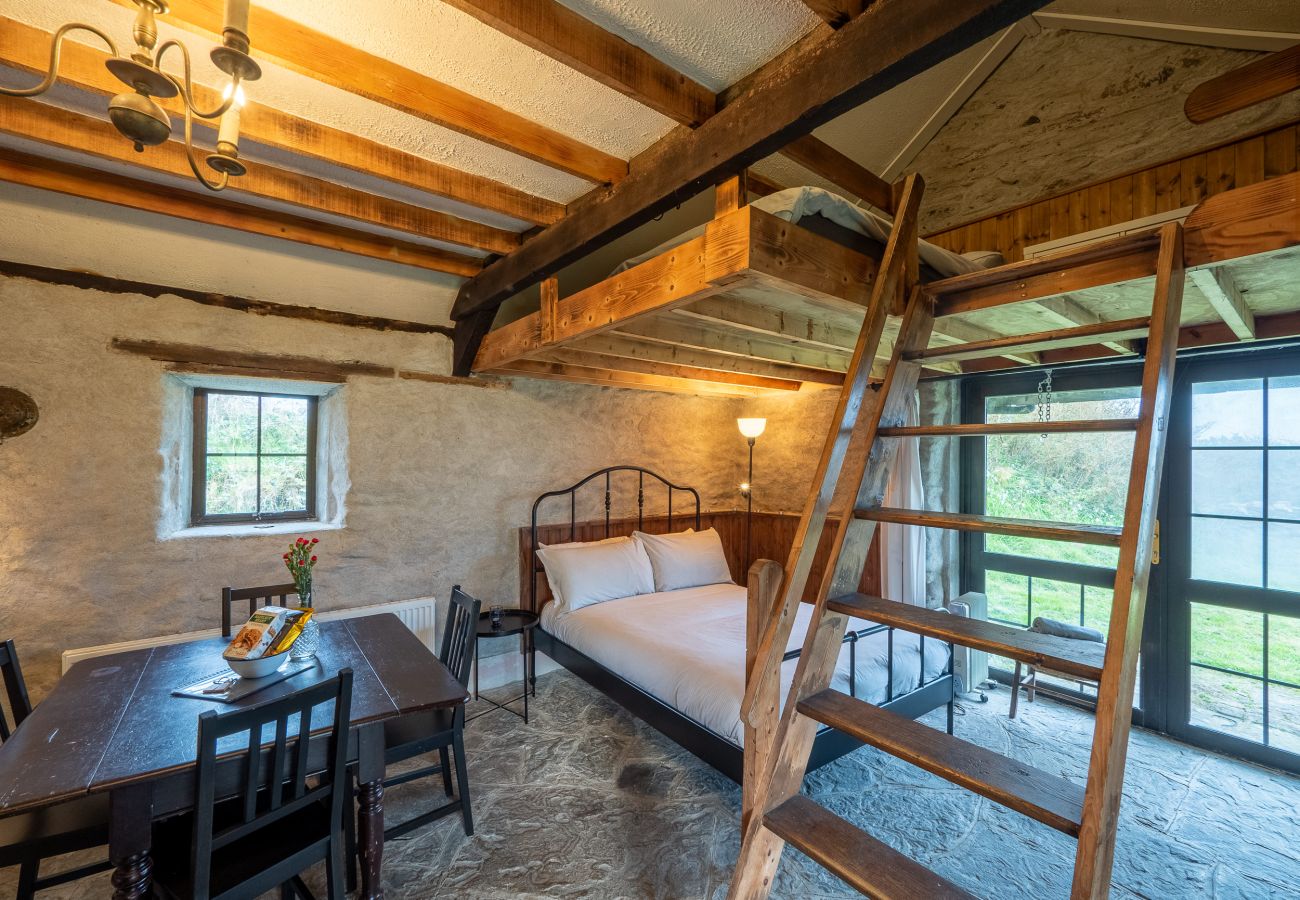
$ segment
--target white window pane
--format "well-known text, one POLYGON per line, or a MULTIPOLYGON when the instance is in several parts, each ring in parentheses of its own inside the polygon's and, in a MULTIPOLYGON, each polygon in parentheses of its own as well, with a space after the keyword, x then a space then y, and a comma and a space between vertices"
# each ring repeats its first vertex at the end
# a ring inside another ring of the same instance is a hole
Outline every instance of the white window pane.
POLYGON ((209 453, 257 453, 258 396, 253 395, 213 394, 207 394, 206 448, 209 453))
POLYGON ((257 458, 250 456, 209 456, 207 460, 205 505, 205 511, 207 515, 230 514, 256 514, 257 472, 257 458))
POLYGON ((985 592, 988 598, 988 615, 990 619, 1021 625, 1027 627, 1030 623, 1028 619, 1028 577, 987 570, 985 577, 985 592))
POLYGON ((262 453, 307 453, 308 421, 310 402, 307 398, 287 397, 264 397, 262 403, 262 453))
POLYGON ((1263 699, 1262 682, 1193 666, 1191 670, 1191 724, 1259 743, 1263 741, 1263 699))
POLYGON ((1192 445, 1199 447, 1230 446, 1258 446, 1263 444, 1263 395, 1261 378, 1249 380, 1195 383, 1192 390, 1192 445))
POLYGON ((1191 531, 1191 577, 1198 580, 1254 586, 1262 586, 1263 527, 1261 522, 1206 518, 1193 516, 1191 531))
POLYGON ((1199 603, 1192 603, 1190 628, 1191 646, 1191 661, 1253 675, 1263 676, 1264 617, 1261 613, 1199 603))
POLYGON ((1192 451, 1192 513, 1249 517, 1262 517, 1263 499, 1263 450, 1196 449, 1192 451))
POLYGON ((1269 379, 1269 444, 1300 446, 1300 376, 1269 379))
POLYGON ((1300 520, 1300 450, 1271 450, 1268 457, 1269 477, 1269 516, 1274 518, 1295 519, 1300 520))
POLYGON ((1272 589, 1300 592, 1300 525, 1286 523, 1270 522, 1268 528, 1268 587, 1272 589))
POLYGON ((303 457, 266 457, 262 459, 261 488, 261 513, 305 512, 307 503, 307 458, 303 457))
POLYGON ((1300 690, 1275 684, 1270 686, 1269 695, 1269 706, 1270 722, 1268 740, 1269 745, 1294 753, 1300 754, 1300 690))
MULTIPOLYGON (((1300 618, 1271 614, 1268 619, 1269 639, 1269 658, 1270 678, 1300 685, 1300 618)), ((1300 616, 1300 608, 1296 612, 1300 616)))

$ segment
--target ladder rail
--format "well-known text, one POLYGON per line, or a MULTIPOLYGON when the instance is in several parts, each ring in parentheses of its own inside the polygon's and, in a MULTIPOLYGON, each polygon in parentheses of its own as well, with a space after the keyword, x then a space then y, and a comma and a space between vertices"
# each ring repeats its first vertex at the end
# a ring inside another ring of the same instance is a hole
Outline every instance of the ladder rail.
MULTIPOLYGON (((771 746, 766 776, 752 795, 756 810, 767 811, 798 794, 819 723, 798 712, 797 702, 829 685, 849 617, 826 609, 828 599, 839 585, 857 586, 877 523, 850 515, 840 515, 830 552, 834 564, 826 568, 784 710, 772 709, 770 715, 781 717, 771 746)), ((882 420, 900 422, 919 378, 921 365, 901 360, 901 351, 925 345, 933 323, 932 300, 918 288, 914 289, 881 387, 873 393, 860 435, 862 449, 856 456, 856 467, 846 476, 855 488, 846 502, 851 506, 883 501, 885 482, 898 442, 891 440, 875 441, 875 432, 882 420)), ((763 826, 762 815, 751 815, 728 897, 761 899, 768 895, 785 840, 763 826)))
POLYGON ((1131 722, 1132 704, 1155 535, 1156 510, 1168 431, 1175 360, 1185 277, 1182 224, 1175 222, 1162 226, 1152 313, 1153 328, 1149 336, 1143 374, 1142 399, 1131 467, 1106 653, 1096 707, 1093 744, 1071 896, 1075 900, 1101 900, 1108 895, 1131 722))

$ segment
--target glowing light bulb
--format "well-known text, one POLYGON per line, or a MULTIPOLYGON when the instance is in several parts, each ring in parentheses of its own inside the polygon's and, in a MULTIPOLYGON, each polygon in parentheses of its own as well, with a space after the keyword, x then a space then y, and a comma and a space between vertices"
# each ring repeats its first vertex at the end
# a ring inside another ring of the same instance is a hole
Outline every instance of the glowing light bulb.
POLYGON ((766 418, 737 418, 738 427, 742 436, 752 440, 760 436, 765 430, 766 418))

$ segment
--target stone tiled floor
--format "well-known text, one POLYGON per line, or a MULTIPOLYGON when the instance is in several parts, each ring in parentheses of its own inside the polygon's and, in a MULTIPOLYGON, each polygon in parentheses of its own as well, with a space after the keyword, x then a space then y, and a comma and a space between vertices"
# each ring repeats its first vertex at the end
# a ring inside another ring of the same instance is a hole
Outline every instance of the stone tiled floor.
MULTIPOLYGON (((389 898, 722 898, 738 848, 739 789, 569 674, 561 671, 540 679, 532 724, 499 712, 470 723, 467 738, 477 832, 465 839, 457 821, 445 820, 386 847, 385 888, 389 898)), ((1119 898, 1240 898, 1296 896, 1300 879, 1300 779, 1204 753, 1146 732, 1134 732, 1112 896, 1119 898)), ((982 897, 1060 898, 1068 895, 1073 840, 874 751, 864 749, 810 776, 807 790, 818 800, 982 897)), ((1004 690, 957 719, 957 734, 1076 780, 1085 771, 1092 718, 1074 709, 1040 700, 1013 723, 1005 718, 1008 695, 1004 690)), ((788 852, 773 895, 812 900, 857 895, 795 852, 788 852)), ((427 801, 426 787, 415 784, 392 789, 387 798, 389 822, 398 821, 427 801)), ((107 896, 106 876, 42 895, 43 899, 107 896)), ((0 871, 0 894, 12 893, 15 871, 0 871)))

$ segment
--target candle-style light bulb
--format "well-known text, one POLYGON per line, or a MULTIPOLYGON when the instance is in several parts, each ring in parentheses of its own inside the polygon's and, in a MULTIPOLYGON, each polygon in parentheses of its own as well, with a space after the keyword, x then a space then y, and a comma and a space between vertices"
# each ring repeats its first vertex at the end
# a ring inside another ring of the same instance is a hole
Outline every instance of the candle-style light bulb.
POLYGON ((226 0, 225 13, 225 28, 238 30, 241 34, 248 36, 250 5, 250 0, 226 0))
MULTIPOLYGON (((227 111, 223 114, 220 124, 218 136, 218 145, 228 144, 233 148, 237 148, 239 136, 241 111, 246 99, 242 85, 234 89, 234 99, 227 111)), ((228 84, 223 93, 223 100, 231 99, 232 85, 228 84)))

